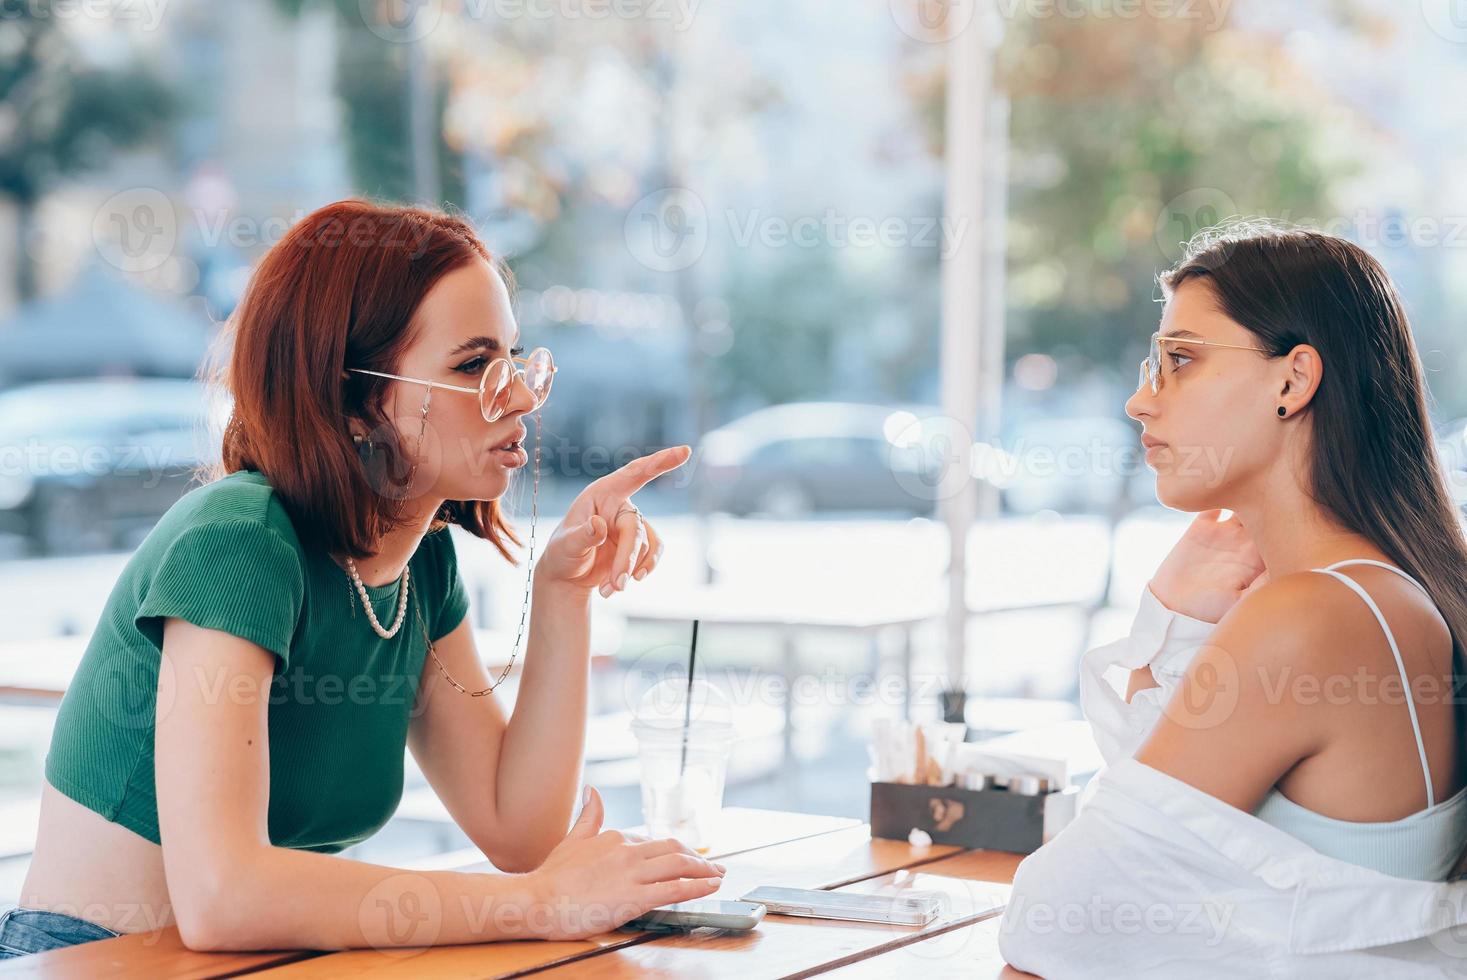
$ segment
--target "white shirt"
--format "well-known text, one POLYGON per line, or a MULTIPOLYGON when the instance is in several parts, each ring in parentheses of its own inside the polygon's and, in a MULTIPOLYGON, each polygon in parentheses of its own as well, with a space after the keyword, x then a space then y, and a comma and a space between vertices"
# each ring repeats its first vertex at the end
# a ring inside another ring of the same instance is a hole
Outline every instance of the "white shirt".
POLYGON ((1081 812, 1067 828, 1020 864, 1000 930, 999 947, 1009 964, 1054 980, 1070 977, 1306 977, 1310 978, 1467 977, 1467 882, 1443 883, 1396 878, 1321 854, 1278 828, 1132 758, 1214 626, 1169 611, 1147 590, 1130 637, 1085 653, 1081 667, 1081 705, 1108 766, 1090 780, 1081 812), (1160 688, 1138 692, 1129 705, 1106 678, 1107 667, 1134 669, 1149 663, 1160 688))

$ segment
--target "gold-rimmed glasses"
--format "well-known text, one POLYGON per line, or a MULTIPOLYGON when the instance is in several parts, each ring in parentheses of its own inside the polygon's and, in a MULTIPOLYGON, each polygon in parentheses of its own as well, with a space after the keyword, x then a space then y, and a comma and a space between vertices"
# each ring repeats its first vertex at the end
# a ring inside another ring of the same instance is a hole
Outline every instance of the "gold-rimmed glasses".
POLYGON ((1163 370, 1162 350, 1161 345, 1165 343, 1176 343, 1188 346, 1198 346, 1237 350, 1244 350, 1272 354, 1268 349, 1258 347, 1227 344, 1177 336, 1164 336, 1159 332, 1152 334, 1149 355, 1141 361, 1138 388, 1149 384, 1153 395, 1159 394, 1164 384, 1165 374, 1163 370))
POLYGON ((348 368, 348 372, 425 385, 431 390, 437 388, 476 395, 484 420, 491 423, 499 420, 507 409, 511 399, 514 378, 523 378, 535 401, 530 411, 540 408, 548 397, 556 368, 550 351, 544 347, 538 347, 522 358, 499 357, 490 362, 481 375, 479 385, 472 388, 364 369, 348 368), (515 368, 515 362, 522 363, 525 367, 515 368))

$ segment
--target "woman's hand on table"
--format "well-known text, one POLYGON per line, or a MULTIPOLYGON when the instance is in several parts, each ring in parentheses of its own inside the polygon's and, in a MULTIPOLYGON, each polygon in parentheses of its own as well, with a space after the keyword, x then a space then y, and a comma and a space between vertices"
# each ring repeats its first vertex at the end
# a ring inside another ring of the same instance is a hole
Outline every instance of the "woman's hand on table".
POLYGON ((536 581, 585 593, 598 589, 603 597, 624 589, 629 581, 644 579, 656 566, 664 549, 661 538, 645 518, 628 508, 633 494, 658 477, 679 467, 691 457, 691 447, 675 446, 639 458, 588 485, 571 504, 564 519, 552 535, 535 569, 536 581))
POLYGON ((1244 595, 1268 582, 1267 571, 1251 536, 1234 514, 1225 521, 1218 521, 1221 510, 1200 512, 1162 563, 1150 583, 1151 592, 1170 610, 1204 622, 1217 623, 1244 595))
POLYGON ((599 793, 588 787, 585 804, 574 826, 538 869, 529 874, 537 907, 528 918, 538 939, 575 940, 607 932, 659 906, 703 898, 715 893, 722 884, 725 866, 700 857, 681 842, 671 839, 647 839, 613 830, 601 831, 604 809, 599 793))

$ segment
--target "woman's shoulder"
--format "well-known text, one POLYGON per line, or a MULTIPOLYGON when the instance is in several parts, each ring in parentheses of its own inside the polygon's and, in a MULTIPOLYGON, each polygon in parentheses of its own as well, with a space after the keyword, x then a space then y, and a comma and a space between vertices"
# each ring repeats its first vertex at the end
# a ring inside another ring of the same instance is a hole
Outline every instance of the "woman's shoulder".
MULTIPOLYGON (((1384 634, 1372 608, 1358 593, 1329 574, 1310 569, 1278 578, 1244 597, 1221 620, 1211 641, 1232 649, 1250 651, 1250 659, 1304 668, 1312 664, 1328 664, 1338 668, 1338 651, 1345 646, 1359 647, 1362 641, 1384 643, 1384 634)), ((1423 625, 1444 623, 1432 602, 1410 583, 1389 570, 1367 568, 1364 574, 1350 577, 1369 595, 1377 608, 1406 611, 1411 618, 1420 617, 1423 625)), ((1394 631, 1406 626, 1403 616, 1386 614, 1394 631)))
POLYGON ((189 491, 169 508, 146 537, 129 563, 138 574, 148 575, 160 567, 187 563, 207 565, 224 561, 263 574, 285 575, 294 580, 302 577, 306 562, 303 547, 285 507, 267 480, 256 471, 242 470, 231 473, 189 491))
POLYGON ((157 523, 155 533, 166 539, 172 539, 196 527, 225 525, 248 534, 252 532, 276 537, 294 550, 300 551, 300 542, 285 506, 266 478, 255 470, 238 470, 195 488, 178 500, 157 523))

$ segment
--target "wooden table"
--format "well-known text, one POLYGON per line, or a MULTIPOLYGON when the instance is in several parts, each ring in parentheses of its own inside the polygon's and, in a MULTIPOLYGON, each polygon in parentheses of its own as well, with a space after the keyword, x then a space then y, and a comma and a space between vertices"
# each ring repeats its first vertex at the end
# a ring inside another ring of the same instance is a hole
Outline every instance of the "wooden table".
MULTIPOLYGON (((339 977, 387 978, 588 977, 804 977, 827 973, 840 978, 905 976, 1026 977, 1004 965, 997 951, 997 926, 1020 855, 939 845, 916 848, 903 841, 871 839, 868 826, 852 820, 729 807, 713 852, 729 869, 717 899, 734 900, 760 883, 886 894, 910 890, 934 890, 944 895, 944 912, 925 928, 768 916, 750 933, 732 934, 713 931, 668 935, 618 931, 576 942, 520 941, 412 949, 201 953, 184 948, 174 927, 0 961, 0 977, 85 978, 100 976, 131 978, 258 976, 263 980, 339 977)), ((483 862, 465 866, 463 870, 485 870, 483 862)))

